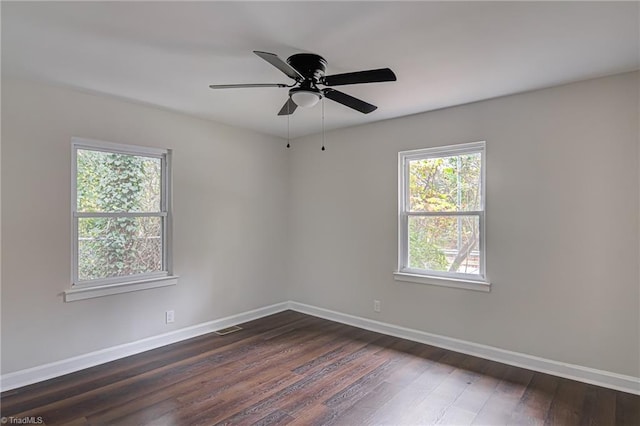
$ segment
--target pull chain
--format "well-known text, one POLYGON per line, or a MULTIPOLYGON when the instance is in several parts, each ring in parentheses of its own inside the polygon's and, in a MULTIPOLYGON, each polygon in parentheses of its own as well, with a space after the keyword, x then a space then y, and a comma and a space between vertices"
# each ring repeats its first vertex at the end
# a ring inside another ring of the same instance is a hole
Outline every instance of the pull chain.
POLYGON ((288 99, 287 101, 287 143, 286 148, 290 148, 290 104, 288 99))
POLYGON ((325 151, 325 134, 324 123, 325 119, 324 102, 324 96, 321 101, 322 118, 321 123, 322 121, 322 146, 321 150, 324 151, 325 151))

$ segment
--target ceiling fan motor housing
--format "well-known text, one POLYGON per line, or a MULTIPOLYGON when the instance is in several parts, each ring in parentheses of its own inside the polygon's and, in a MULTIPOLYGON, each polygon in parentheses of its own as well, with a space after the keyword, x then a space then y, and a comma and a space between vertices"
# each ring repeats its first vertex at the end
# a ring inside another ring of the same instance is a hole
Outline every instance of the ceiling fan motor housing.
POLYGON ((287 63, 301 74, 306 79, 310 80, 315 83, 319 83, 324 76, 326 71, 327 61, 319 55, 307 53, 301 53, 299 54, 294 54, 287 59, 287 63))

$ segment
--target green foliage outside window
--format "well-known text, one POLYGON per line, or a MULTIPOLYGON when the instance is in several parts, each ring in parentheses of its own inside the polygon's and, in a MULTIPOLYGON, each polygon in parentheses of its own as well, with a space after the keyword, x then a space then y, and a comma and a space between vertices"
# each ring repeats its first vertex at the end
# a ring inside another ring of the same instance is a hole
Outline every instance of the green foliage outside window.
POLYGON ((158 216, 100 217, 100 213, 156 213, 160 211, 161 184, 161 159, 124 154, 77 149, 77 211, 83 213, 94 213, 96 216, 78 218, 78 276, 80 280, 86 280, 131 275, 162 270, 162 218, 158 216))
MULTIPOLYGON (((481 155, 477 153, 454 156, 430 158, 409 161, 409 210, 413 212, 454 212, 477 211, 481 209, 481 155)), ((408 233, 409 243, 409 264, 410 268, 438 271, 469 273, 477 273, 478 264, 479 222, 477 215, 454 215, 410 216, 408 233)))

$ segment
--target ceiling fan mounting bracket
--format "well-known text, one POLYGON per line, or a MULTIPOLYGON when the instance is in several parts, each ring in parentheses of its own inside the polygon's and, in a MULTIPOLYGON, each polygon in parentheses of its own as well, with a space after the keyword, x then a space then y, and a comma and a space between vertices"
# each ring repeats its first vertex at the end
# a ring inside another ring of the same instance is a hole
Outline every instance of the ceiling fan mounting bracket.
POLYGON ((320 97, 322 97, 322 94, 320 90, 313 81, 309 80, 304 80, 296 87, 291 88, 289 91, 290 95, 296 92, 302 91, 315 93, 320 97))

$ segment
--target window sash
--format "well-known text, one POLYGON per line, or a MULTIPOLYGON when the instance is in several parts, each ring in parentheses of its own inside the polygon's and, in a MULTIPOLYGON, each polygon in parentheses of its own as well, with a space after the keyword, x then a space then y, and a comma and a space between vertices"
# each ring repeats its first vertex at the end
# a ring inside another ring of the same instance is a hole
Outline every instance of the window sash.
POLYGON ((74 212, 74 252, 73 287, 90 287, 149 279, 167 276, 169 275, 167 253, 167 216, 166 212, 155 213, 81 213, 74 212), (109 277, 87 280, 80 280, 79 275, 79 219, 85 217, 112 217, 116 218, 133 217, 159 217, 161 220, 161 234, 160 236, 162 244, 162 270, 158 271, 114 277, 109 277))
POLYGON ((485 142, 473 142, 475 143, 462 144, 454 146, 429 148, 410 151, 399 152, 399 195, 398 214, 399 226, 398 267, 399 272, 428 276, 484 282, 486 281, 486 256, 485 233, 485 142), (442 212, 420 211, 412 211, 408 208, 410 196, 409 181, 409 165, 411 161, 433 158, 446 157, 477 153, 481 154, 480 187, 480 204, 481 210, 471 211, 448 211, 442 212), (408 266, 409 256, 409 228, 408 219, 411 216, 417 217, 478 216, 479 221, 479 274, 472 274, 411 268, 408 266))
POLYGON ((72 138, 72 190, 71 203, 73 236, 72 241, 72 287, 97 287, 138 281, 142 281, 169 276, 171 265, 171 258, 169 250, 170 229, 170 217, 168 212, 170 195, 170 159, 169 150, 147 147, 133 146, 93 140, 76 138, 72 138), (162 270, 147 273, 87 280, 79 280, 79 218, 86 217, 161 217, 162 263, 162 270), (77 211, 78 196, 77 192, 77 150, 87 150, 161 159, 160 172, 160 212, 81 212, 77 211))
POLYGON ((443 214, 430 212, 408 213, 401 214, 400 251, 400 263, 399 272, 440 277, 441 278, 450 278, 477 281, 482 281, 486 280, 485 271, 484 212, 442 212, 443 214), (408 217, 455 217, 457 216, 477 216, 479 229, 478 233, 479 237, 478 245, 479 257, 479 274, 467 274, 463 273, 414 268, 409 267, 409 230, 408 217))
MULTIPOLYGON (((399 206, 400 212, 413 213, 408 207, 410 205, 409 182, 410 176, 409 163, 412 161, 434 158, 446 157, 479 153, 481 156, 480 187, 480 203, 481 211, 485 210, 485 142, 474 142, 457 146, 428 148, 410 151, 399 152, 400 173, 399 180, 400 187, 399 190, 399 206)), ((464 212, 460 210, 455 213, 464 212)))

